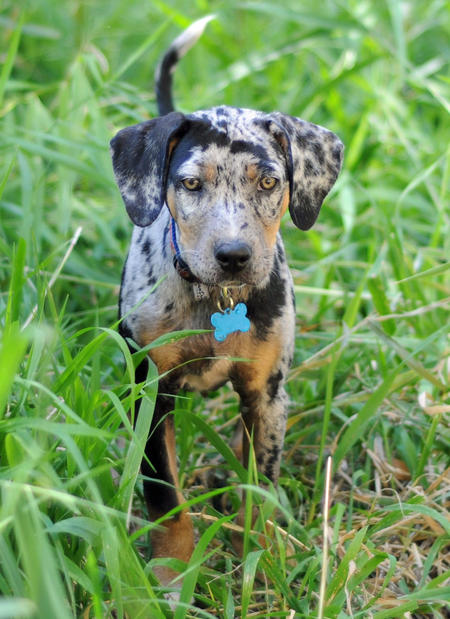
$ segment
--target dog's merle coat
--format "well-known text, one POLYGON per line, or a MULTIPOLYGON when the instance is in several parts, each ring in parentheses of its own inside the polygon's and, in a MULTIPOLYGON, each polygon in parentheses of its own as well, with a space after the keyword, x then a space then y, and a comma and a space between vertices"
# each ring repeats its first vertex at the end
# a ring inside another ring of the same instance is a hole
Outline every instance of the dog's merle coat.
MULTIPOLYGON (((242 420, 247 432, 243 432, 243 463, 248 463, 248 435, 252 436, 259 471, 275 483, 277 479, 286 424, 286 397, 284 383, 293 355, 295 310, 292 283, 279 230, 280 220, 287 208, 296 226, 305 231, 314 224, 323 201, 336 180, 341 166, 342 144, 334 133, 303 120, 276 112, 272 113, 223 106, 186 115, 172 111, 170 87, 164 84, 179 57, 199 35, 194 26, 175 41, 159 68, 157 89, 162 116, 120 131, 111 142, 114 173, 129 215, 135 225, 129 253, 124 269, 120 297, 121 333, 143 347, 162 334, 181 329, 208 329, 223 287, 229 287, 234 302, 246 302, 251 327, 248 333, 234 332, 220 343, 210 333, 195 336, 149 351, 161 375, 157 402, 143 465, 145 495, 151 518, 159 517, 183 501, 177 487, 175 444, 170 413, 174 402, 168 395, 184 388, 207 392, 230 380, 241 399, 242 420), (178 257, 188 269, 189 277, 182 277, 174 264, 171 217, 180 253, 178 257), (161 277, 166 279, 149 294, 161 277), (238 362, 232 358, 251 360, 238 362)), ((193 548, 192 524, 183 511, 153 534, 153 556, 170 556, 188 560, 193 548)), ((167 583, 172 573, 161 569, 159 576, 167 583)))

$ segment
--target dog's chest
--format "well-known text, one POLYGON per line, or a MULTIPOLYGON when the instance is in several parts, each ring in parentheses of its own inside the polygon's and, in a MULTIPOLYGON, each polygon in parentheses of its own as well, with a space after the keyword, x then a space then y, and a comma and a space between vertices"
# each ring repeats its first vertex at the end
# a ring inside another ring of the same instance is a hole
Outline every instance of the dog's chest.
POLYGON ((167 381, 179 388, 196 391, 205 392, 217 389, 229 380, 236 346, 232 338, 225 344, 217 345, 211 333, 189 337, 151 350, 149 354, 157 367, 159 374, 167 376, 167 381))
POLYGON ((186 373, 182 373, 178 381, 178 387, 191 391, 207 392, 216 390, 224 384, 230 379, 230 361, 226 360, 217 359, 211 361, 202 371, 193 373, 186 368, 186 373))

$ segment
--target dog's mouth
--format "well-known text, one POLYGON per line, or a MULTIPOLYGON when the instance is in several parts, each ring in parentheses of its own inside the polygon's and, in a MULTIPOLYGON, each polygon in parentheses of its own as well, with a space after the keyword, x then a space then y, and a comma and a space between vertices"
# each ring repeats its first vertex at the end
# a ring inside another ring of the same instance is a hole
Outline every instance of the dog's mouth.
POLYGON ((246 277, 243 273, 243 276, 239 278, 228 278, 218 277, 209 278, 200 281, 208 287, 215 288, 228 289, 237 294, 247 288, 257 288, 263 285, 268 276, 256 278, 250 276, 246 277))
POLYGON ((250 268, 247 268, 238 273, 225 273, 219 269, 204 273, 204 278, 198 273, 198 279, 207 285, 224 288, 232 288, 237 289, 247 287, 258 287, 265 278, 266 274, 259 273, 250 268))
POLYGON ((225 273, 218 270, 214 270, 209 272, 205 272, 202 277, 199 270, 193 270, 196 274, 200 282, 211 287, 228 288, 237 290, 245 288, 257 288, 263 285, 267 279, 270 273, 260 269, 247 268, 238 273, 225 273))
POLYGON ((196 255, 188 255, 188 252, 181 252, 173 257, 174 266, 180 276, 190 283, 200 284, 212 288, 231 288, 238 290, 246 287, 253 288, 257 288, 264 285, 271 271, 269 260, 264 260, 258 261, 250 260, 244 267, 236 269, 224 269, 219 265, 214 263, 213 259, 206 263, 198 258, 196 255))
POLYGON ((259 287, 264 284, 270 274, 271 268, 268 268, 270 264, 264 264, 264 262, 259 263, 252 261, 244 268, 236 272, 227 272, 219 268, 213 270, 209 279, 212 285, 231 288, 255 287, 259 287))

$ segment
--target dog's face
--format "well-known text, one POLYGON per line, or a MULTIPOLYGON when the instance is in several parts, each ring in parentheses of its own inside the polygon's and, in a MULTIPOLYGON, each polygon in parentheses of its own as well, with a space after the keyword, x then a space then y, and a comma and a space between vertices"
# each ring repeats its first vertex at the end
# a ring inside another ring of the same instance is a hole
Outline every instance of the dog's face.
POLYGON ((289 197, 289 185, 285 155, 280 144, 274 140, 267 140, 264 145, 257 143, 256 135, 264 130, 255 126, 244 130, 234 124, 219 131, 211 122, 193 121, 188 130, 175 147, 171 157, 168 173, 166 199, 169 209, 177 224, 181 256, 201 282, 220 285, 241 284, 259 285, 269 273, 273 260, 273 251, 281 217, 288 207, 289 197))
POLYGON ((236 108, 220 107, 186 116, 175 113, 122 130, 111 143, 114 169, 117 181, 131 219, 139 226, 149 226, 156 218, 165 202, 177 224, 181 256, 195 276, 204 283, 221 285, 240 284, 258 285, 263 282, 271 271, 276 238, 282 216, 288 207, 295 225, 303 229, 311 227, 318 215, 322 201, 334 183, 340 169, 342 145, 334 134, 313 124, 277 113, 269 114, 236 108))

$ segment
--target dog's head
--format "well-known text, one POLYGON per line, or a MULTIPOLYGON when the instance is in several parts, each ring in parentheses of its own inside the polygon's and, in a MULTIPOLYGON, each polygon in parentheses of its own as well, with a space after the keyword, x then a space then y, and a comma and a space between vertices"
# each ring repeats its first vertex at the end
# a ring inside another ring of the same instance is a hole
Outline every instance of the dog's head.
POLYGON ((117 182, 130 217, 137 226, 150 226, 166 203, 177 225, 181 255, 194 275, 205 283, 224 285, 241 283, 257 285, 264 281, 272 267, 275 243, 281 217, 288 208, 296 226, 306 231, 314 224, 324 199, 335 182, 341 166, 342 144, 335 134, 314 124, 279 113, 266 114, 250 110, 226 107, 219 107, 186 115, 176 112, 121 130, 111 142, 113 165, 117 182))

